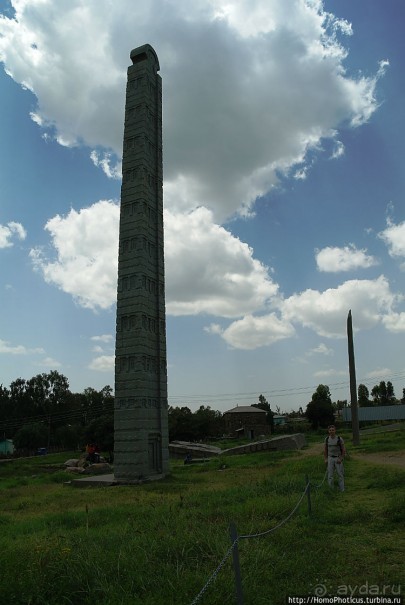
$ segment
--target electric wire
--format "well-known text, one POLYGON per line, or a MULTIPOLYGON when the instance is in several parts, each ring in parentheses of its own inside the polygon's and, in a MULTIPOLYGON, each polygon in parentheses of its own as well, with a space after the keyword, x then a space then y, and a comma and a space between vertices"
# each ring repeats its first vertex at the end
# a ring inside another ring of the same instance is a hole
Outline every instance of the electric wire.
MULTIPOLYGON (((169 395, 168 400, 172 407, 178 405, 183 406, 187 403, 191 405, 217 405, 221 403, 244 401, 253 397, 257 399, 259 392, 267 398, 275 398, 302 395, 309 395, 315 391, 319 385, 308 385, 299 387, 293 387, 282 389, 270 389, 235 393, 193 394, 169 395)), ((86 417, 96 417, 106 410, 106 403, 100 403, 90 406, 86 409, 80 408, 55 412, 51 414, 31 415, 0 420, 0 430, 15 430, 25 424, 32 424, 44 422, 53 423, 80 421, 86 421, 86 417)), ((379 375, 375 374, 372 378, 360 378, 357 384, 371 385, 375 386, 375 381, 384 376, 386 382, 392 379, 398 380, 405 377, 405 372, 398 372, 387 376, 383 374, 379 375)), ((335 390, 349 389, 347 380, 328 384, 328 388, 335 390)))

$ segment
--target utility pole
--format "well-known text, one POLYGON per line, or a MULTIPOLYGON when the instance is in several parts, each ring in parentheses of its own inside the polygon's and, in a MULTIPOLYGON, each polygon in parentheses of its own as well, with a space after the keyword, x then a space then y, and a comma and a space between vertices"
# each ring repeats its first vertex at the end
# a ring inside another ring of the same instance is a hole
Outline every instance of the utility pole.
POLYGON ((353 445, 360 445, 359 423, 358 414, 357 389, 356 380, 355 360, 354 355, 352 320, 351 310, 349 310, 347 321, 348 350, 349 362, 350 387, 351 403, 351 414, 353 438, 353 445))

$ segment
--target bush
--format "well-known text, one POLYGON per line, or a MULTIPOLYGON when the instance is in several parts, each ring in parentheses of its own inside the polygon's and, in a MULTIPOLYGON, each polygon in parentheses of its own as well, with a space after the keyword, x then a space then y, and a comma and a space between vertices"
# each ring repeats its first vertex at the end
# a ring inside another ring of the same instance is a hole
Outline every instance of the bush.
POLYGON ((16 432, 13 439, 15 448, 17 449, 34 450, 47 444, 48 438, 48 429, 41 422, 36 424, 26 425, 16 432))

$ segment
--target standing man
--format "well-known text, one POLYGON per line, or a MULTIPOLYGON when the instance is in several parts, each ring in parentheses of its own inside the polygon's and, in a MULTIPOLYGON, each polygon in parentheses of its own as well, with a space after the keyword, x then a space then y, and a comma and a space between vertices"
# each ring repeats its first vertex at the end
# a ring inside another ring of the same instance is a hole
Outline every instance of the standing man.
POLYGON ((343 492, 345 488, 344 483, 344 469, 343 462, 346 452, 343 439, 340 436, 336 435, 336 428, 333 424, 328 427, 328 435, 325 440, 324 453, 324 458, 327 465, 328 481, 329 486, 333 489, 334 481, 334 472, 336 469, 340 491, 343 492))

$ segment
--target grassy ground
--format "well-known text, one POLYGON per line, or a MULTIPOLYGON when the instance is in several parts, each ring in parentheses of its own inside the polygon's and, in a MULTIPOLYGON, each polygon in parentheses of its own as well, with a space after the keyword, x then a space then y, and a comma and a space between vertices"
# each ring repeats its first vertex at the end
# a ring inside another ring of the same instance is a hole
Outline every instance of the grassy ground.
MULTIPOLYGON (((123 487, 78 489, 63 485, 68 476, 58 467, 70 454, 43 457, 0 464, 0 594, 2 603, 24 605, 138 605, 192 604, 230 548, 229 525, 234 522, 240 535, 256 534, 274 528, 287 517, 303 494, 307 475, 314 484, 321 483, 325 470, 321 456, 285 452, 263 453, 223 458, 198 466, 173 462, 171 476, 165 480, 136 487, 123 487)), ((311 491, 312 515, 308 514, 307 497, 303 498, 297 512, 282 527, 264 536, 239 540, 239 552, 245 605, 284 604, 286 595, 341 594, 366 590, 392 592, 405 591, 405 578, 403 568, 405 506, 404 471, 351 459, 346 464, 346 493, 331 492, 325 484, 311 491)), ((208 605, 235 603, 231 555, 197 602, 208 605)), ((396 448, 401 440, 392 434, 368 436, 368 447, 396 448)))

